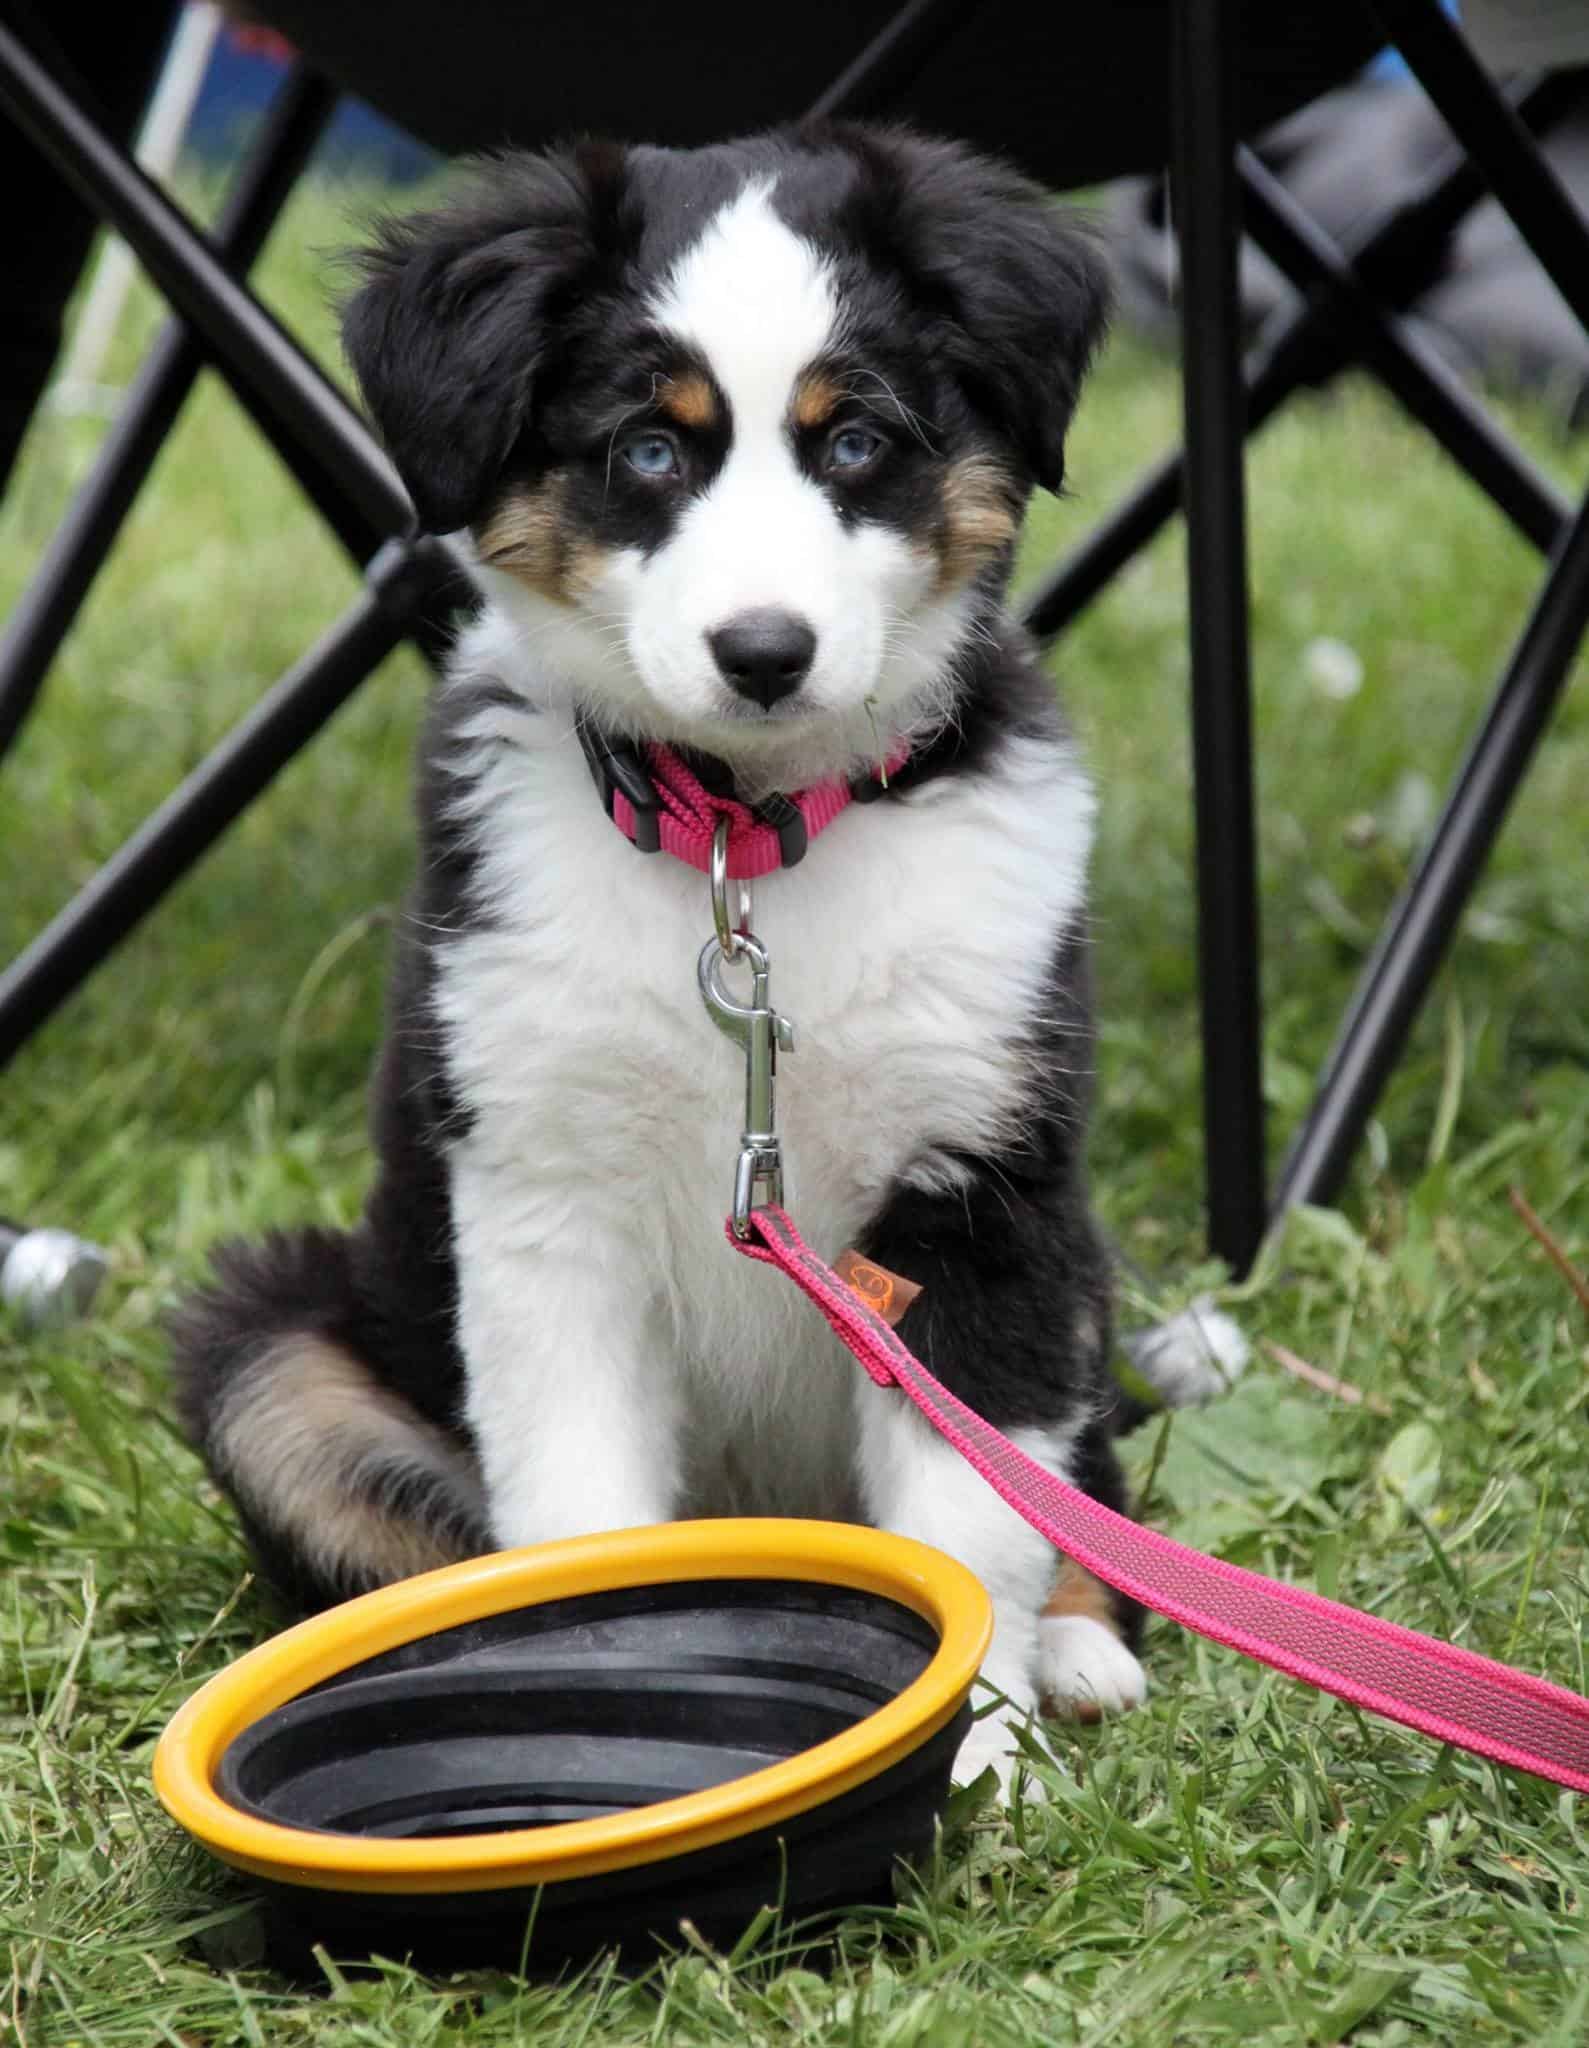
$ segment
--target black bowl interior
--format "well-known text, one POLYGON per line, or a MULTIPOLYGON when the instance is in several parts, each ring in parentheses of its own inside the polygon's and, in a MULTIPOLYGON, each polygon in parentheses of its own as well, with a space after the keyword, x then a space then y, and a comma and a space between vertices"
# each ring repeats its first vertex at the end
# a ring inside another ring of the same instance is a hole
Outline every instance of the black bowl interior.
POLYGON ((881 1596, 802 1581, 745 1579, 621 1589, 533 1605, 441 1630, 350 1667, 254 1723, 228 1746, 217 1773, 217 1789, 232 1805, 263 1819, 300 1829, 387 1838, 454 1836, 588 1819, 695 1792, 770 1765, 832 1737, 891 1700, 924 1670, 938 1646, 935 1630, 911 1610, 881 1596))

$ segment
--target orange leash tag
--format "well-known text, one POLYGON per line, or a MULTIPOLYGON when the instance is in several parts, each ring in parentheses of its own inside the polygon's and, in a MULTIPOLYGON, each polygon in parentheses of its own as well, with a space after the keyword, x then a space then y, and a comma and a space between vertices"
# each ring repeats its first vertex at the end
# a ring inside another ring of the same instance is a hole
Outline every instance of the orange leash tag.
POLYGON ((835 1260, 833 1270, 858 1299, 891 1326, 896 1326, 922 1291, 921 1286, 850 1250, 845 1250, 835 1260))

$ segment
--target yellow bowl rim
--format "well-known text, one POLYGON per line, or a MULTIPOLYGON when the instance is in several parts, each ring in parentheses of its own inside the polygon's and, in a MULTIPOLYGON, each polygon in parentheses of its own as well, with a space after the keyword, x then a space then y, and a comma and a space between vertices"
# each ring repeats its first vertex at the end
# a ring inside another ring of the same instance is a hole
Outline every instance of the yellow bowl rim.
POLYGON ((992 1636, 991 1602, 979 1579, 948 1555, 912 1539, 862 1526, 779 1518, 727 1518, 618 1531, 497 1553, 418 1576, 351 1600, 284 1631, 211 1678, 176 1712, 159 1741, 153 1763, 154 1788, 170 1816, 223 1861, 262 1878, 309 1888, 372 1893, 460 1892, 537 1885, 613 1871, 706 1848, 800 1814, 877 1776, 940 1730, 963 1704, 992 1636), (261 1820, 226 1803, 213 1787, 227 1745, 253 1723, 338 1671, 434 1631, 527 1605, 604 1590, 714 1578, 803 1579, 881 1595, 915 1611, 937 1629, 939 1644, 926 1669, 891 1701, 834 1737, 766 1768, 695 1793, 610 1816, 488 1834, 391 1840, 303 1830, 261 1820))

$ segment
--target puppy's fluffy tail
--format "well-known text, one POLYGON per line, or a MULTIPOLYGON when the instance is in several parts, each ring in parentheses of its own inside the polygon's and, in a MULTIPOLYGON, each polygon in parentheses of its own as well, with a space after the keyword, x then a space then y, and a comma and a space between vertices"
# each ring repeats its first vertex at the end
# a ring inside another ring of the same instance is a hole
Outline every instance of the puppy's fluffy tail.
POLYGON ((213 1284, 180 1307, 170 1324, 179 1415, 215 1480, 234 1502, 263 1574, 293 1606, 307 1612, 403 1577, 483 1552, 491 1546, 478 1470, 462 1440, 430 1420, 384 1380, 352 1269, 349 1238, 337 1232, 306 1230, 224 1248, 215 1256, 213 1284))

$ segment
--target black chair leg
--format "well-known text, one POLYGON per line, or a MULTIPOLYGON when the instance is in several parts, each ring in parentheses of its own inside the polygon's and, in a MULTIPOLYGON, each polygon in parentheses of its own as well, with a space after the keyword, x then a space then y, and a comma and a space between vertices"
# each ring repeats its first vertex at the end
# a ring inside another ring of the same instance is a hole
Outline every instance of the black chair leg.
POLYGON ((412 508, 391 466, 351 406, 228 269, 208 241, 103 133, 70 78, 48 69, 6 22, 0 22, 0 101, 99 216, 121 232, 191 331, 350 551, 369 562, 370 591, 272 691, 0 976, 0 1063, 10 1058, 269 782, 400 640, 411 636, 434 662, 448 639, 445 614, 463 598, 467 585, 457 560, 437 541, 393 538, 412 528, 412 508))
POLYGON ((409 528, 413 512, 397 476, 350 404, 251 293, 232 276, 209 243, 124 152, 109 141, 69 76, 56 77, 6 21, 0 21, 0 103, 99 217, 121 234, 167 299, 209 350, 216 367, 258 419, 317 504, 336 515, 346 506, 382 538, 409 528))
POLYGON ((807 118, 863 118, 887 113, 900 94, 906 91, 944 43, 977 12, 982 0, 909 0, 808 109, 807 118))
POLYGON ((1589 333, 1589 228, 1550 162, 1541 154, 1505 96, 1436 0, 1369 0, 1371 8, 1433 104, 1475 164, 1533 254, 1582 325, 1589 333))
MULTIPOLYGON (((1410 284, 1425 275, 1430 248, 1454 230, 1484 191, 1467 156, 1455 148, 1429 170, 1422 182, 1343 253, 1344 273, 1299 260, 1293 279, 1308 294, 1301 305, 1277 313, 1249 352, 1244 371, 1247 433, 1252 436, 1301 385, 1348 367, 1353 320, 1346 295, 1367 289, 1375 307, 1403 302, 1410 284)), ((1182 504, 1184 457, 1177 451, 1154 466, 1130 494, 1050 573, 1026 601, 1023 620, 1034 635, 1046 641, 1060 634, 1172 517, 1182 504)), ((1492 470, 1479 478, 1476 460, 1465 465, 1487 491, 1495 483, 1501 508, 1544 553, 1554 546, 1570 520, 1573 507, 1521 452, 1485 420, 1482 429, 1492 470)), ((1545 132, 1579 100, 1575 81, 1557 74, 1527 87, 1517 103, 1518 116, 1535 132, 1545 132)), ((1478 411, 1459 386, 1455 402, 1464 417, 1478 411)))
POLYGON ((1345 256, 1250 151, 1237 152, 1248 228, 1253 240, 1301 292, 1324 289, 1338 309, 1353 355, 1374 373, 1408 413, 1542 553, 1556 546, 1572 509, 1534 464, 1500 431, 1458 377, 1406 321, 1388 312, 1358 277, 1345 256))
MULTIPOLYGON (((33 705, 43 681, 204 363, 204 351, 179 321, 161 331, 131 387, 95 463, 0 635, 0 756, 8 749, 33 705)), ((239 273, 248 271, 323 131, 338 98, 334 88, 298 64, 275 95, 262 131, 223 209, 212 238, 220 256, 239 273)))
POLYGON ((1173 34, 1175 63, 1172 192, 1181 245, 1190 643, 1206 1185, 1210 1245, 1239 1274, 1249 1267, 1262 1235, 1266 1211, 1256 856, 1253 812, 1243 456, 1244 428, 1237 262, 1240 229, 1234 154, 1232 19, 1222 0, 1176 0, 1173 34))
MULTIPOLYGON (((1324 1071, 1317 1097, 1282 1169, 1275 1207, 1332 1199, 1430 984, 1560 692, 1589 620, 1589 503, 1587 499, 1553 554, 1550 572, 1486 717, 1450 793, 1430 847, 1370 958, 1324 1071)), ((1589 226, 1495 82, 1434 0, 1370 0, 1421 85, 1582 324, 1589 332, 1589 226)))
MULTIPOLYGON (((1566 295, 1589 324, 1589 233, 1536 147, 1529 128, 1547 129, 1572 100, 1575 82, 1558 78, 1532 83, 1514 106, 1480 68, 1449 23, 1422 0, 1374 0, 1462 146, 1349 252, 1337 251, 1248 152, 1238 155, 1253 233, 1306 299, 1270 324, 1245 367, 1246 430, 1254 431, 1301 384, 1361 356, 1528 539, 1553 556, 1550 577, 1447 804, 1433 845, 1386 927, 1349 1009, 1311 1109, 1280 1174, 1273 1210, 1333 1198, 1561 690, 1589 614, 1589 545, 1562 494, 1499 432, 1448 373, 1384 307, 1418 270, 1412 259, 1432 235, 1448 231, 1480 194, 1480 174, 1488 176, 1540 254, 1562 265, 1576 242, 1579 264, 1566 295), (1399 33, 1403 18, 1416 23, 1411 38, 1399 33)), ((1167 458, 1028 601, 1026 623, 1043 639, 1055 636, 1192 493, 1190 417, 1187 454, 1167 458)), ((1199 915, 1222 908, 1225 919, 1246 917, 1248 896, 1241 861, 1229 848, 1209 859, 1199 829, 1199 915)), ((1206 936, 1204 954, 1205 1117, 1211 1153, 1220 1143, 1209 1036, 1227 1030, 1233 1013, 1211 998, 1206 936)), ((1232 733, 1205 742, 1194 670, 1194 746, 1201 820, 1204 785, 1215 791, 1232 733)), ((1214 1225, 1218 1167, 1210 1160, 1210 1211, 1214 1245, 1238 1270, 1247 1262, 1222 1238, 1214 1225)), ((1192 303, 1190 215, 1176 207, 1184 255, 1183 305, 1192 303)), ((1225 950, 1240 1000, 1241 944, 1227 940, 1225 950)), ((1189 518, 1194 606, 1198 587, 1197 540, 1189 518)), ((1230 1056, 1228 1086, 1237 1086, 1237 1062, 1230 1056)), ((1257 988, 1249 998, 1256 1029, 1257 988)))
POLYGON ((1454 783, 1430 846, 1370 958, 1328 1062, 1313 1107, 1282 1170, 1275 1196, 1277 1213, 1292 1204, 1328 1202, 1338 1192, 1349 1161, 1403 1045, 1560 694, 1589 621, 1589 503, 1587 498, 1553 558, 1549 574, 1473 745, 1454 783))
MULTIPOLYGON (((169 330, 71 527, 51 555, 31 615, 7 644, 0 679, 0 721, 9 702, 15 727, 207 351, 332 526, 361 558, 380 538, 409 526, 407 497, 350 407, 230 273, 221 257, 245 268, 317 132, 305 82, 258 156, 258 190, 239 194, 218 252, 100 131, 63 63, 47 65, 0 23, 0 100, 96 211, 122 233, 188 326, 169 330)), ((460 567, 438 542, 389 540, 370 564, 368 593, 269 694, 0 976, 0 1065, 9 1060, 265 787, 402 638, 413 636, 435 661, 447 640, 442 614, 464 597, 460 567)), ((815 113, 855 112, 902 88, 948 37, 975 13, 978 0, 910 0, 819 101, 815 113)))
POLYGON ((425 539, 389 542, 369 566, 366 592, 306 657, 284 676, 0 977, 0 1065, 10 1058, 146 915, 399 643, 421 631, 440 632, 439 616, 458 596, 457 563, 442 543, 425 539))

